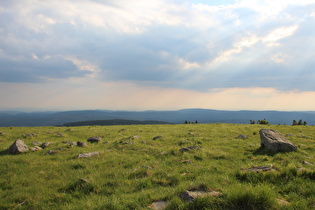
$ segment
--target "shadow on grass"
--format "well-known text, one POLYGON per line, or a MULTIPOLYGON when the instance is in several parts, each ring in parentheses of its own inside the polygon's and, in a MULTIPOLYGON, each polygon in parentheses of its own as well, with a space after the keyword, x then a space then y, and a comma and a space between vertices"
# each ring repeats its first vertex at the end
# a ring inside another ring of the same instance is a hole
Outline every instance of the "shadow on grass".
POLYGON ((258 155, 264 155, 273 156, 277 153, 273 151, 263 147, 261 147, 259 148, 253 152, 253 155, 257 156, 258 155))
POLYGON ((9 150, 3 150, 1 151, 0 152, 0 156, 10 155, 11 154, 7 151, 9 150))

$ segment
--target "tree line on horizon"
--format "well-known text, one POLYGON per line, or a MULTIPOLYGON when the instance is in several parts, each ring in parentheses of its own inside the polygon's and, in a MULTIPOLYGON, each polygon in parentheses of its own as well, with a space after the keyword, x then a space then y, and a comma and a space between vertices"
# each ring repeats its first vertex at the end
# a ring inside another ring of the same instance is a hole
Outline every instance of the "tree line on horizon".
MULTIPOLYGON (((265 119, 261 120, 254 121, 256 120, 250 120, 250 124, 269 124, 269 122, 265 119)), ((297 121, 294 119, 292 123, 292 126, 299 125, 307 125, 307 122, 302 120, 301 118, 299 121, 297 121)))

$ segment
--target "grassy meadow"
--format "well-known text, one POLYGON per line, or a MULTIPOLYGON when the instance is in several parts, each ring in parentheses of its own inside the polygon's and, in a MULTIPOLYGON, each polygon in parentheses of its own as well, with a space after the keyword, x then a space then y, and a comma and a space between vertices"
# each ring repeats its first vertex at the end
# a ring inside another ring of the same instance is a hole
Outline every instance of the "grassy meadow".
POLYGON ((219 124, 152 125, 61 127, 5 127, 0 129, 0 209, 148 209, 149 205, 156 201, 167 201, 167 209, 315 209, 315 130, 313 126, 219 124), (275 154, 266 150, 260 149, 260 142, 259 131, 263 128, 270 128, 280 131, 283 135, 290 134, 287 138, 299 148, 297 152, 275 154), (31 148, 33 142, 52 142, 49 146, 40 151, 31 151, 17 155, 9 154, 6 150, 16 139, 21 139, 31 148), (182 200, 179 196, 181 192, 193 189, 222 192, 221 196, 199 198, 190 203, 182 200), (88 142, 88 147, 71 146, 62 141, 85 141, 91 136, 98 136, 102 138, 102 143, 94 144, 88 142), (259 173, 242 170, 258 166, 271 166, 274 170, 259 173), (101 154, 88 158, 78 158, 78 154, 99 151, 101 154), (181 148, 191 146, 202 146, 191 151, 181 152, 181 148), (249 138, 242 139, 236 138, 240 135, 245 135, 249 138), (161 136, 154 140, 154 136, 161 136), (48 155, 49 150, 54 151, 48 155))

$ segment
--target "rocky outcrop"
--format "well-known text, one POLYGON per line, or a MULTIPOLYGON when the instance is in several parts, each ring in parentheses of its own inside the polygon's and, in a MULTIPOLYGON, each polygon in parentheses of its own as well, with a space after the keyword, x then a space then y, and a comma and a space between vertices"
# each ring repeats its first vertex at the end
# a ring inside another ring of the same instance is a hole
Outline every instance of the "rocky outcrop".
POLYGON ((274 152, 287 152, 296 151, 297 149, 297 147, 293 144, 279 132, 275 130, 271 129, 261 129, 260 132, 261 145, 264 149, 265 148, 272 150, 274 152))
POLYGON ((29 150, 27 145, 25 144, 23 140, 17 139, 19 140, 17 140, 9 147, 8 152, 12 154, 17 154, 21 153, 28 152, 28 150, 29 150))

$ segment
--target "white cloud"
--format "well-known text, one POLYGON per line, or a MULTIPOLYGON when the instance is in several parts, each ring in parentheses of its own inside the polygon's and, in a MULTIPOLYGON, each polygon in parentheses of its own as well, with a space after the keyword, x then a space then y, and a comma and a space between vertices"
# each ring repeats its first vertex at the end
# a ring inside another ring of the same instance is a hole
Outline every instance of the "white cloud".
MULTIPOLYGON (((9 82, 45 82, 49 80, 56 86, 62 86, 64 91, 69 84, 69 92, 64 93, 64 100, 70 103, 66 98, 72 94, 78 97, 81 91, 83 97, 96 103, 101 93, 110 89, 118 89, 122 92, 112 90, 110 96, 124 97, 132 101, 127 93, 135 97, 137 92, 142 94, 141 100, 155 94, 170 98, 165 104, 169 107, 179 101, 198 106, 179 97, 173 100, 171 94, 188 95, 196 100, 200 97, 207 105, 211 106, 208 97, 214 97, 217 101, 221 97, 232 97, 234 100, 224 99, 228 103, 235 103, 234 94, 248 102, 252 98, 275 93, 277 89, 285 90, 296 89, 314 91, 312 70, 314 66, 312 59, 314 55, 313 46, 315 42, 311 26, 314 26, 314 7, 311 1, 276 1, 240 0, 235 3, 223 6, 207 5, 201 1, 197 4, 190 1, 142 0, 131 1, 127 0, 116 1, 112 0, 79 0, 74 3, 70 0, 42 1, 33 0, 27 1, 1 1, 0 12, 0 80, 9 82), (83 87, 88 83, 98 83, 87 91, 77 90, 70 86, 83 87), (223 87, 218 95, 196 92, 223 87), (235 89, 244 87, 256 87, 257 95, 247 89, 235 89), (91 98, 88 92, 95 92, 95 98, 91 98), (272 87, 270 92, 261 88, 272 87), (99 81, 107 81, 100 85, 99 81), (249 97, 242 96, 243 93, 249 97)), ((224 102, 217 103, 219 108, 224 102)), ((51 94, 59 100, 55 93, 51 94)), ((116 100, 123 104, 122 99, 116 100)), ((30 91, 35 89, 30 86, 30 91)), ((149 107, 150 100, 146 103, 149 107)), ((163 106, 163 101, 158 105, 163 106)))
POLYGON ((182 58, 180 58, 179 57, 178 62, 182 68, 182 69, 186 70, 199 68, 201 66, 196 62, 191 62, 187 61, 182 58))
MULTIPOLYGON (((275 47, 280 45, 280 44, 276 42, 282 39, 293 35, 298 28, 297 24, 293 26, 285 27, 280 27, 273 30, 263 37, 258 37, 257 35, 253 34, 248 34, 239 41, 234 43, 232 48, 222 52, 210 63, 214 64, 222 62, 226 62, 235 54, 241 53, 244 49, 245 48, 250 48, 254 45, 259 41, 266 42, 268 47, 275 47)), ((276 60, 274 56, 272 60, 276 60)), ((278 57, 278 62, 280 61, 278 57)))
POLYGON ((298 25, 293 25, 295 26, 283 27, 282 27, 275 29, 266 36, 262 38, 262 41, 267 42, 274 42, 289 36, 293 35, 294 32, 298 29, 298 25))
POLYGON ((286 54, 282 53, 278 53, 274 55, 272 55, 271 60, 272 60, 277 63, 281 63, 285 62, 285 61, 288 56, 286 54))

